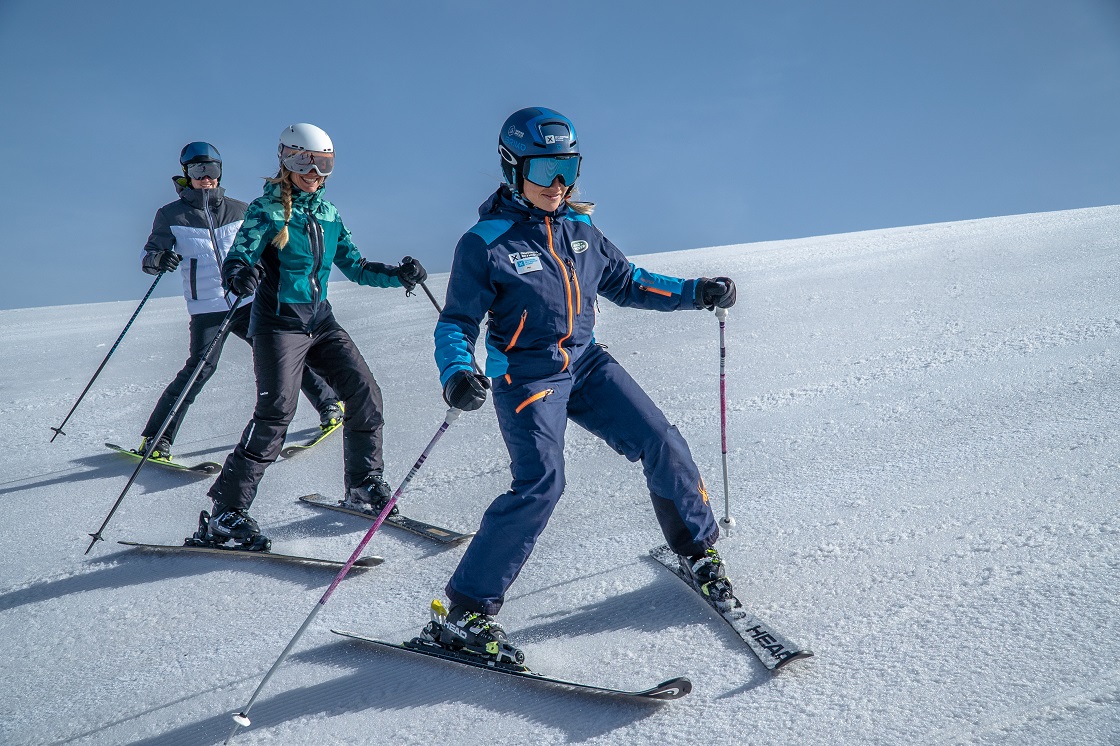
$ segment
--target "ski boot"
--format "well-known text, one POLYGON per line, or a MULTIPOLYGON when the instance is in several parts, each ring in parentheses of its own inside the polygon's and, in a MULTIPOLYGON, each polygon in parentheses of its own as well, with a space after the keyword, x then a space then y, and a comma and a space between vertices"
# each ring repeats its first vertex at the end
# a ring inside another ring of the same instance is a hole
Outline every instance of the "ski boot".
POLYGON ((690 558, 678 554, 680 566, 703 595, 713 601, 715 606, 720 609, 728 609, 733 606, 735 599, 731 583, 727 578, 723 562, 717 550, 713 547, 708 549, 702 554, 690 558))
MULTIPOLYGON (((347 498, 341 504, 346 507, 376 514, 380 513, 389 501, 392 495, 391 489, 380 474, 370 474, 358 486, 350 487, 347 491, 347 498)), ((395 503, 388 516, 395 516, 400 513, 395 503)))
MULTIPOLYGON (((156 443, 155 447, 149 458, 171 461, 172 457, 171 451, 172 445, 170 441, 167 437, 161 437, 156 443)), ((136 452, 141 455, 145 453, 150 440, 149 436, 143 436, 142 441, 136 452)))
POLYGON ((215 503, 213 517, 205 511, 200 512, 198 529, 193 536, 185 540, 185 545, 240 549, 252 551, 268 551, 271 547, 271 541, 260 533, 257 523, 245 511, 228 509, 215 503), (225 547, 226 541, 237 541, 237 546, 225 547))
POLYGON ((509 644, 504 629, 492 616, 471 611, 461 605, 453 605, 449 612, 437 598, 431 605, 431 620, 422 631, 422 639, 429 640, 446 649, 467 652, 490 659, 499 664, 521 665, 524 661, 524 652, 509 644))
POLYGON ((341 400, 325 405, 320 411, 320 428, 325 431, 333 428, 339 425, 343 422, 344 412, 344 404, 341 400))

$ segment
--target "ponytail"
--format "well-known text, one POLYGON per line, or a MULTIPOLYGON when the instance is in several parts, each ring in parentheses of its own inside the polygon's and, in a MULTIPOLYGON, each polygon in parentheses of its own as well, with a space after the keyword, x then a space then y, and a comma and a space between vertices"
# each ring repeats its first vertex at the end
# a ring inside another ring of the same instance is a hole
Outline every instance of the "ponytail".
POLYGON ((595 203, 589 202, 575 201, 578 194, 578 188, 574 184, 565 197, 565 202, 570 210, 578 214, 590 216, 595 208, 595 203))
POLYGON ((265 180, 269 183, 281 185, 281 202, 284 208, 284 224, 282 228, 273 239, 271 243, 281 250, 289 243, 289 230, 288 226, 291 218, 292 208, 292 189, 289 172, 282 167, 275 177, 265 180))

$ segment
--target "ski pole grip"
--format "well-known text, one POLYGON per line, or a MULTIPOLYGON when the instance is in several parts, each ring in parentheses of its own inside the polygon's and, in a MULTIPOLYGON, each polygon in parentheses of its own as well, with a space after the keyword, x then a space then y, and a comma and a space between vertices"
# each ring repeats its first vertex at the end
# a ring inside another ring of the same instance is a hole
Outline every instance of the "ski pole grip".
POLYGON ((724 321, 728 317, 729 313, 729 309, 720 307, 716 307, 714 310, 715 315, 720 321, 724 321))

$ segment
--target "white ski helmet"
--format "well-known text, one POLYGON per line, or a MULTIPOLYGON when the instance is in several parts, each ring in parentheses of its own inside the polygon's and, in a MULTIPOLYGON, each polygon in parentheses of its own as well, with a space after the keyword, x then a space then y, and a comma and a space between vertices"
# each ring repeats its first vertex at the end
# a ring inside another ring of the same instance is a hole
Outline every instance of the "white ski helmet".
POLYGON ((306 123, 298 123, 288 126, 281 134, 279 140, 279 149, 287 147, 293 150, 307 150, 328 153, 334 153, 332 141, 324 130, 312 124, 306 123))
POLYGON ((288 126, 279 136, 278 157, 282 166, 290 171, 301 174, 307 174, 313 169, 321 176, 329 176, 333 170, 334 156, 333 143, 325 131, 314 125, 306 123, 299 123, 288 126))

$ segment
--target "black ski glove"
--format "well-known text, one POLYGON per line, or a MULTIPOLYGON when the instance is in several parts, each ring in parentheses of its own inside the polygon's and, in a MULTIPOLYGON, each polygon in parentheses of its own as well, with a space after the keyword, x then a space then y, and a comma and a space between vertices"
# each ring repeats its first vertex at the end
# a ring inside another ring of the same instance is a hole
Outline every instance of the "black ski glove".
POLYGON ((226 262, 223 266, 223 284, 227 291, 242 299, 254 294, 259 284, 260 278, 256 268, 241 261, 226 262))
POLYGON ((465 370, 459 370, 450 377, 444 386, 443 395, 445 400, 450 407, 464 411, 472 411, 481 407, 486 399, 486 390, 490 388, 490 381, 484 376, 465 370))
POLYGON ((175 271, 183 257, 171 250, 164 250, 162 251, 156 251, 146 252, 142 262, 142 268, 147 274, 175 271))
POLYGON ((397 276, 406 290, 411 291, 420 283, 427 279, 427 273, 419 261, 406 255, 401 261, 397 269, 397 276))
POLYGON ((719 277, 714 279, 706 278, 697 278, 695 285, 695 302, 698 308, 713 310, 717 307, 722 308, 729 308, 736 303, 736 288, 733 280, 727 277, 719 277))
POLYGON ((168 272, 175 271, 182 259, 182 256, 171 250, 161 252, 158 256, 158 267, 161 272, 168 272))

